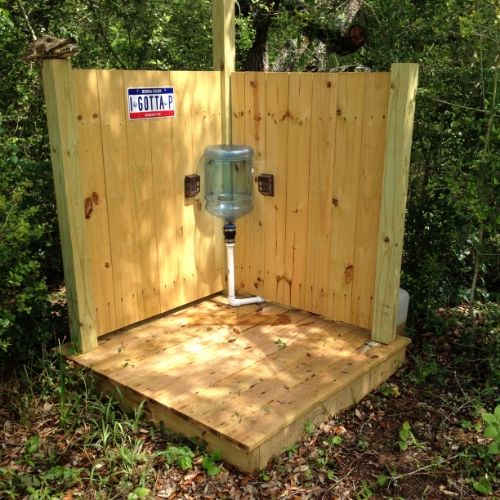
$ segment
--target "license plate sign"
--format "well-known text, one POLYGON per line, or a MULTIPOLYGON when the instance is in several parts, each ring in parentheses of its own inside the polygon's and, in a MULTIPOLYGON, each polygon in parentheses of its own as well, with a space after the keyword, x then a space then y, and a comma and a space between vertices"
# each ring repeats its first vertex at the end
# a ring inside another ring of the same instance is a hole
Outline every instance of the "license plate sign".
POLYGON ((127 88, 128 110, 129 119, 143 119, 154 118, 171 117, 175 116, 175 99, 173 87, 150 87, 142 88, 127 88))

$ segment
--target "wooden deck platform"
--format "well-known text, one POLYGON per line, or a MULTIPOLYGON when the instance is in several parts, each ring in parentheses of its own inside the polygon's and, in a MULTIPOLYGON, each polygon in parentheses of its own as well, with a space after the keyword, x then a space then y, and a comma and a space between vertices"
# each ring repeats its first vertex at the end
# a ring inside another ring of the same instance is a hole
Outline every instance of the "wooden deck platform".
POLYGON ((266 466, 269 459, 300 439, 307 421, 317 423, 358 401, 394 373, 403 364, 408 339, 399 336, 390 345, 368 346, 370 335, 368 331, 347 324, 330 321, 316 315, 272 303, 231 308, 224 297, 217 296, 173 313, 100 338, 98 348, 86 354, 73 356, 64 348, 65 355, 79 364, 91 369, 99 376, 104 390, 111 391, 118 387, 124 406, 136 406, 145 399, 147 414, 156 422, 163 422, 167 428, 190 437, 195 436, 204 439, 210 448, 220 450, 224 460, 244 471, 253 472, 266 466))

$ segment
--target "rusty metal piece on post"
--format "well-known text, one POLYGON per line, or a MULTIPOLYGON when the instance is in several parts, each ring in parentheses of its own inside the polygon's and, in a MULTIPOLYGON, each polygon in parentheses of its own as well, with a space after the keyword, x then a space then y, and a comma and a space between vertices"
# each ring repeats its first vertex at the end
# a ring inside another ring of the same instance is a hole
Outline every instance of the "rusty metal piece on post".
POLYGON ((274 196, 274 176, 271 174, 262 174, 257 177, 258 188, 259 192, 265 196, 274 196))

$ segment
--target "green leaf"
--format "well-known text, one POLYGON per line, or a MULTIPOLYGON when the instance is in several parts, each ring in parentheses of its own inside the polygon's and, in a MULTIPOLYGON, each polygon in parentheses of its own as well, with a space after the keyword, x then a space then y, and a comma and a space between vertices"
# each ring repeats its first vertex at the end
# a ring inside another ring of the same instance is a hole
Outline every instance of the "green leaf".
POLYGON ((340 436, 332 436, 332 437, 328 439, 329 444, 333 446, 339 445, 343 442, 343 438, 340 436))
POLYGON ((490 482, 485 476, 478 481, 474 482, 473 485, 474 489, 478 492, 485 495, 488 495, 492 493, 492 487, 490 482))
POLYGON ((129 494, 129 500, 143 499, 147 497, 147 496, 150 492, 150 489, 145 487, 136 487, 133 492, 129 494))
POLYGON ((500 445, 499 441, 493 441, 489 446, 487 452, 488 450, 488 454, 493 455, 495 455, 500 454, 500 445))
POLYGON ((212 456, 205 456, 202 461, 202 468, 207 471, 207 475, 211 477, 216 475, 220 472, 221 468, 221 467, 216 464, 215 463, 212 458, 212 456))
POLYGON ((485 429, 483 433, 484 437, 489 438, 495 438, 497 437, 499 433, 498 429, 496 425, 488 425, 485 429))
POLYGON ((381 473, 377 478, 377 483, 380 487, 384 487, 387 483, 388 481, 388 477, 383 473, 381 473))
POLYGON ((494 411, 494 415, 497 421, 500 422, 500 405, 497 405, 494 411))

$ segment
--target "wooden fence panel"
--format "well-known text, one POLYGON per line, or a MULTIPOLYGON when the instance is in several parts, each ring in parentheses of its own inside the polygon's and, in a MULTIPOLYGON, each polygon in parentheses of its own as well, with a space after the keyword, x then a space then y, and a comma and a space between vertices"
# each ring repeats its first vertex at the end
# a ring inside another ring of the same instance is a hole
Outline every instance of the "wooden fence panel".
POLYGON ((385 127, 389 89, 389 73, 289 74, 269 73, 262 75, 236 73, 232 79, 233 105, 233 141, 257 146, 257 153, 255 173, 271 173, 275 175, 275 198, 264 198, 256 191, 253 213, 237 221, 238 233, 245 231, 244 239, 236 239, 236 282, 242 292, 262 294, 265 298, 326 315, 331 318, 370 328, 374 292, 378 229, 384 165, 385 127), (239 108, 244 109, 245 123, 242 127, 239 108))
POLYGON ((205 146, 221 142, 220 76, 218 72, 176 72, 97 70, 71 70, 75 98, 82 190, 88 213, 84 214, 86 239, 89 249, 90 271, 96 316, 96 334, 101 335, 219 291, 223 288, 224 254, 220 224, 204 210, 203 192, 187 201, 184 197, 184 175, 198 173, 203 178, 202 157, 205 146), (175 118, 128 120, 125 95, 129 87, 170 86, 174 87, 177 108, 175 118))
POLYGON ((76 101, 77 129, 79 140, 79 162, 82 173, 82 190, 85 204, 86 236, 91 267, 91 281, 93 285, 94 304, 96 312, 96 325, 98 331, 112 331, 118 327, 114 295, 115 291, 113 277, 108 210, 108 203, 106 193, 106 181, 104 169, 103 151, 101 145, 102 126, 96 70, 72 71, 74 92, 78 97, 76 101))
MULTIPOLYGON (((72 70, 69 61, 46 61, 43 70, 51 146, 73 339, 84 352, 95 347, 98 336, 214 293, 224 287, 225 256, 220 221, 204 211, 202 154, 206 145, 222 143, 221 73, 95 70, 72 70), (170 86, 175 88, 176 112, 175 118, 128 120, 126 95, 128 87, 170 86), (198 173, 203 183, 199 196, 184 199, 184 175, 198 173)), ((251 144, 255 151, 255 175, 268 172, 275 176, 275 197, 265 197, 256 192, 253 212, 239 220, 236 250, 236 288, 240 290, 366 328, 374 327, 373 339, 389 342, 393 336, 402 247, 411 130, 418 66, 401 64, 392 66, 391 73, 286 74, 282 73, 234 73, 232 77, 232 143, 251 144)))

